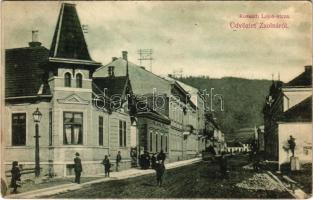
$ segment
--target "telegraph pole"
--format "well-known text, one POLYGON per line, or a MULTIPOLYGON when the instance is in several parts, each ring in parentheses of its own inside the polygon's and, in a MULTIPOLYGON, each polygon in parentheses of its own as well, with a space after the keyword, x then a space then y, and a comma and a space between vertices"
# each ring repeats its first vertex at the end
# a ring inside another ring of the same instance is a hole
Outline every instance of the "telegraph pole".
POLYGON ((143 61, 147 61, 149 62, 149 66, 151 73, 152 71, 152 63, 153 57, 152 59, 153 50, 151 49, 140 49, 136 52, 139 54, 139 58, 138 60, 140 61, 140 65, 142 65, 143 61))

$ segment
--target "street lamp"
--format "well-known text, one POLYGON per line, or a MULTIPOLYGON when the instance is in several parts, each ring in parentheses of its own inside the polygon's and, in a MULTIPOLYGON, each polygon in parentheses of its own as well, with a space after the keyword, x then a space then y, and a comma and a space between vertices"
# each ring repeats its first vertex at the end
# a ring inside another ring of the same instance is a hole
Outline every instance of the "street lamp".
POLYGON ((38 108, 37 108, 35 112, 33 114, 33 119, 35 123, 35 155, 35 176, 38 177, 39 177, 40 173, 40 164, 39 147, 39 137, 40 139, 39 132, 39 125, 42 115, 38 108))

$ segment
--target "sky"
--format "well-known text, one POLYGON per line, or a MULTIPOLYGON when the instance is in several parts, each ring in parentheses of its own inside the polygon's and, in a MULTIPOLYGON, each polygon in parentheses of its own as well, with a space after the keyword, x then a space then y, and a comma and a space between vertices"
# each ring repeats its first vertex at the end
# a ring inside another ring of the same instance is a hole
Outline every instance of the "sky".
MULTIPOLYGON (((153 55, 152 72, 161 75, 170 74, 182 68, 184 76, 196 76, 203 75, 216 78, 233 76, 254 79, 278 79, 287 82, 304 70, 304 65, 312 65, 312 11, 311 4, 307 1, 294 2, 290 1, 242 1, 234 2, 216 1, 206 2, 202 1, 166 2, 157 1, 153 2, 141 1, 137 2, 121 1, 104 2, 94 1, 86 2, 80 1, 75 3, 81 23, 88 25, 88 31, 85 35, 92 59, 105 65, 110 62, 112 57, 121 57, 121 51, 126 50, 130 61, 139 64, 137 50, 142 49, 153 49, 153 55), (284 23, 288 24, 288 29, 240 29, 229 26, 231 22, 236 23, 284 23), (278 15, 288 15, 288 19, 255 19, 239 18, 240 14, 265 15, 269 14, 278 15)), ((39 40, 45 47, 50 48, 51 43, 61 3, 57 1, 51 2, 29 2, 7 1, 2 3, 2 43, 5 49, 12 48, 25 47, 31 39, 31 30, 39 29, 39 40)), ((149 69, 149 63, 143 63, 147 69, 149 69)))

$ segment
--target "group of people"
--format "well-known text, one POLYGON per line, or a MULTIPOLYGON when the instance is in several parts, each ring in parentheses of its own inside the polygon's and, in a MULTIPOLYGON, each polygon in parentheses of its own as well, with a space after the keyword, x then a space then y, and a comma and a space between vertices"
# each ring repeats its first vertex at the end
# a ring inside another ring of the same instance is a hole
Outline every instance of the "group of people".
MULTIPOLYGON (((110 172, 111 168, 113 165, 110 161, 109 156, 105 155, 105 157, 103 161, 102 162, 103 166, 104 164, 104 169, 105 177, 110 177, 110 172)), ((122 159, 121 153, 119 150, 116 157, 116 170, 118 173, 119 169, 120 163, 122 159)))
MULTIPOLYGON (((150 159, 149 153, 145 151, 145 152, 140 158, 140 164, 143 169, 146 169, 150 167, 150 161, 151 163, 151 168, 155 170, 156 170, 157 183, 160 187, 162 185, 163 177, 165 170, 165 165, 164 165, 166 157, 166 154, 165 154, 162 149, 157 155, 155 154, 154 153, 150 159)), ((12 165, 11 174, 11 180, 10 187, 13 188, 13 193, 17 193, 17 188, 20 187, 21 175, 21 173, 18 165, 18 161, 13 161, 12 165)), ((77 152, 76 151, 74 161, 75 183, 80 184, 80 180, 82 171, 83 171, 82 162, 80 156, 81 155, 77 152)), ((110 170, 112 166, 108 155, 105 155, 105 156, 102 162, 104 169, 105 177, 110 177, 110 170)), ((122 159, 121 153, 119 150, 116 156, 116 171, 120 171, 119 170, 120 163, 122 159)))
MULTIPOLYGON (((75 183, 81 184, 80 183, 80 179, 82 171, 83 171, 80 156, 79 158, 80 154, 77 152, 76 151, 76 156, 74 159, 74 165, 75 179, 75 183)), ((110 177, 110 172, 111 168, 113 165, 110 161, 108 154, 107 156, 106 154, 101 164, 103 164, 104 168, 104 171, 105 177, 110 177)), ((119 168, 121 160, 122 160, 121 153, 119 150, 116 157, 116 171, 119 171, 119 168)))
POLYGON ((150 167, 156 171, 157 185, 160 186, 162 185, 164 173, 165 171, 165 163, 166 155, 162 149, 159 153, 155 153, 150 157, 149 153, 146 151, 141 155, 139 159, 139 163, 142 169, 149 169, 150 167))

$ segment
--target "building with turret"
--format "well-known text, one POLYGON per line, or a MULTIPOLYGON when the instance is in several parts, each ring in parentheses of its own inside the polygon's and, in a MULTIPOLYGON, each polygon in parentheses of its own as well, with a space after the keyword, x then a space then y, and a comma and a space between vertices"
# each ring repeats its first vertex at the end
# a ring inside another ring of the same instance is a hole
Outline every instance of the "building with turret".
MULTIPOLYGON (((120 150, 122 158, 119 168, 124 169, 137 166, 139 155, 145 151, 152 153, 157 153, 163 150, 167 156, 166 163, 196 157, 205 147, 205 138, 202 134, 204 127, 203 117, 204 101, 200 98, 196 104, 183 84, 175 80, 171 80, 160 77, 128 61, 127 52, 123 50, 121 58, 112 58, 112 62, 104 66, 91 57, 79 19, 75 4, 62 3, 54 32, 50 49, 43 46, 38 39, 38 31, 33 31, 32 40, 27 47, 9 49, 5 49, 5 126, 3 134, 5 155, 3 161, 4 167, 8 172, 13 161, 18 161, 22 169, 40 169, 40 176, 69 176, 74 175, 74 159, 76 152, 80 154, 83 167, 83 175, 103 173, 102 161, 105 155, 109 155, 114 165, 116 155, 120 150)), ((29 173, 24 176, 34 176, 29 173)))
POLYGON ((110 155, 113 163, 118 150, 122 155, 121 168, 129 168, 131 164, 130 155, 130 128, 131 121, 126 102, 127 98, 126 94, 131 93, 131 86, 127 76, 117 78, 113 77, 101 82, 92 78, 94 71, 102 65, 92 59, 87 46, 76 9, 74 4, 62 3, 50 49, 42 47, 35 34, 28 47, 9 49, 5 50, 5 116, 6 124, 4 135, 5 145, 4 164, 6 169, 11 168, 12 161, 18 161, 23 168, 32 168, 36 165, 35 152, 39 151, 39 162, 41 170, 41 175, 54 176, 68 176, 74 174, 73 159, 77 151, 81 156, 83 168, 83 174, 95 174, 104 172, 101 162, 105 155, 110 155), (39 148, 34 139, 36 123, 33 119, 33 112, 38 109, 41 114, 41 119, 38 124, 39 140, 39 148), (108 95, 100 88, 107 87, 107 93, 120 95, 119 101, 114 106, 108 95))

